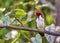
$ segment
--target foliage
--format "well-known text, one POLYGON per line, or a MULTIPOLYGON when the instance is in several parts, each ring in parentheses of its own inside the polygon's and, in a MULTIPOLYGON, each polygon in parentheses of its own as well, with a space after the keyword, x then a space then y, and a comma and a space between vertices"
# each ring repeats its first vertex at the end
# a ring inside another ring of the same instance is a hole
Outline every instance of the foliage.
POLYGON ((36 36, 31 38, 32 42, 35 43, 42 43, 42 37, 38 34, 36 34, 36 36))
MULTIPOLYGON (((40 4, 39 2, 37 5, 35 5, 35 1, 34 0, 0 0, 0 24, 5 24, 5 25, 16 25, 16 26, 21 26, 21 24, 19 22, 15 20, 15 17, 19 18, 26 27, 36 28, 36 19, 37 17, 36 17, 35 12, 37 10, 37 11, 42 11, 44 15, 43 16, 45 20, 45 26, 50 25, 52 23, 53 20, 52 17, 49 11, 48 11, 48 9, 51 9, 49 7, 46 7, 44 8, 45 7, 41 8, 38 6, 38 4, 40 4), (32 10, 33 11, 33 13, 31 17, 33 19, 30 21, 27 20, 27 17, 28 17, 28 12, 32 10), (11 11, 11 10, 13 10, 11 11), (42 9, 43 9, 43 10, 42 9), (15 21, 14 20, 15 20, 15 21)), ((40 35, 37 35, 37 32, 21 31, 21 30, 17 30, 18 33, 15 38, 9 39, 9 40, 6 40, 6 37, 5 38, 6 34, 14 29, 3 28, 0 30, 0 43, 16 43, 17 41, 19 41, 19 43, 32 43, 30 42, 31 37, 35 36, 34 39, 31 40, 34 40, 34 42, 33 43, 35 42, 35 43, 42 43, 42 42, 39 42, 43 40, 43 43, 47 43, 46 39, 44 37, 40 37, 40 35), (37 39, 35 40, 35 38, 37 39), (40 38, 42 38, 41 40, 40 38), (35 42, 35 41, 37 41, 37 42, 35 42), (36 36, 35 36, 36 35, 36 36)))

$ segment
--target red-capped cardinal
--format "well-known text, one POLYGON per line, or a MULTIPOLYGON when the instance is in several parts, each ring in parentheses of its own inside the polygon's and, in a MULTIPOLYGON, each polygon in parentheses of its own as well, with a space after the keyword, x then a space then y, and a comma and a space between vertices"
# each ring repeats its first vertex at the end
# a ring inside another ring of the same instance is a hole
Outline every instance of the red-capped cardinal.
POLYGON ((44 30, 44 18, 42 16, 43 13, 41 12, 36 12, 37 18, 36 22, 37 24, 37 28, 41 30, 44 30))
MULTIPOLYGON (((44 30, 44 18, 42 16, 43 13, 41 12, 36 12, 37 18, 36 22, 37 24, 37 28, 40 30, 44 30)), ((38 33, 42 36, 44 36, 44 33, 38 33)))

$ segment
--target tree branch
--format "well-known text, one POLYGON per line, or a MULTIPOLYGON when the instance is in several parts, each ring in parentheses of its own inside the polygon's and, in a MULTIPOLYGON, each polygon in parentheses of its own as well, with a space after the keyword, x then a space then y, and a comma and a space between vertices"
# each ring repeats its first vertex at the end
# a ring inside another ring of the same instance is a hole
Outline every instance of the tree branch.
POLYGON ((49 35, 60 36, 60 33, 56 32, 51 32, 47 31, 43 30, 45 31, 38 30, 35 28, 30 28, 26 27, 14 26, 11 25, 7 26, 9 25, 0 24, 0 29, 4 28, 8 28, 18 30, 24 30, 34 32, 39 32, 49 34, 49 35))

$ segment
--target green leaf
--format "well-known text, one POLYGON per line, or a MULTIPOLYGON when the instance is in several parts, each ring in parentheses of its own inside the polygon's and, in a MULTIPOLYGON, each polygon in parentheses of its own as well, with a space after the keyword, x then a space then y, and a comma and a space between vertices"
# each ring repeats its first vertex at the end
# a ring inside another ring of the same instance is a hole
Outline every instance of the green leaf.
POLYGON ((11 30, 3 28, 4 29, 0 30, 0 37, 1 39, 5 37, 5 35, 11 30))
POLYGON ((29 3, 27 4, 34 5, 35 4, 34 1, 29 1, 29 3))
POLYGON ((31 38, 31 41, 34 43, 42 43, 42 36, 41 38, 40 34, 36 34, 36 36, 31 38))
POLYGON ((6 8, 0 8, 1 13, 2 12, 5 11, 6 8))
POLYGON ((16 12, 15 13, 17 17, 21 19, 25 17, 27 13, 22 9, 16 9, 16 12))
POLYGON ((31 39, 32 43, 37 43, 35 37, 32 37, 31 39))
POLYGON ((8 16, 4 16, 0 19, 3 21, 3 24, 8 25, 10 25, 10 17, 8 16))
POLYGON ((35 38, 36 38, 37 43, 42 43, 42 38, 40 34, 37 34, 35 38))
POLYGON ((26 15, 26 12, 22 9, 16 9, 16 14, 21 15, 19 14, 26 15))
POLYGON ((47 15, 46 18, 47 23, 50 24, 53 22, 53 17, 51 15, 47 15))

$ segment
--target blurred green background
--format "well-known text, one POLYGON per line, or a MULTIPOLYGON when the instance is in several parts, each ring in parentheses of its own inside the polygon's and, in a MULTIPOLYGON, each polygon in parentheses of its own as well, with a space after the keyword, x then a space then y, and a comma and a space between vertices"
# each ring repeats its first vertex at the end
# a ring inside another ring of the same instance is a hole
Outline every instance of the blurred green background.
MULTIPOLYGON (((39 7, 39 5, 45 4, 39 1, 39 0, 37 0, 38 2, 36 5, 35 0, 0 0, 0 24, 7 24, 8 26, 10 23, 11 25, 15 25, 15 26, 23 26, 20 23, 15 20, 15 17, 19 18, 19 20, 21 20, 22 22, 26 27, 30 27, 30 28, 36 28, 36 18, 38 17, 36 16, 35 11, 37 11, 37 10, 43 12, 43 16, 45 20, 45 28, 47 25, 50 25, 51 23, 53 23, 53 18, 50 12, 50 9, 49 6, 46 6, 41 8, 41 7, 39 7), (29 13, 29 12, 31 12, 29 13), (15 21, 14 20, 15 20, 15 21), (13 23, 12 22, 13 22, 13 23)), ((0 43, 16 43, 17 41, 19 41, 19 43, 32 43, 30 42, 31 37, 34 37, 37 34, 37 32, 29 32, 29 31, 24 31, 24 30, 15 30, 18 31, 18 33, 15 38, 13 38, 8 40, 6 40, 6 34, 14 29, 11 29, 9 28, 8 30, 7 28, 3 28, 0 30, 0 43)), ((44 36, 41 37, 43 38, 43 43, 48 43, 44 36)))

